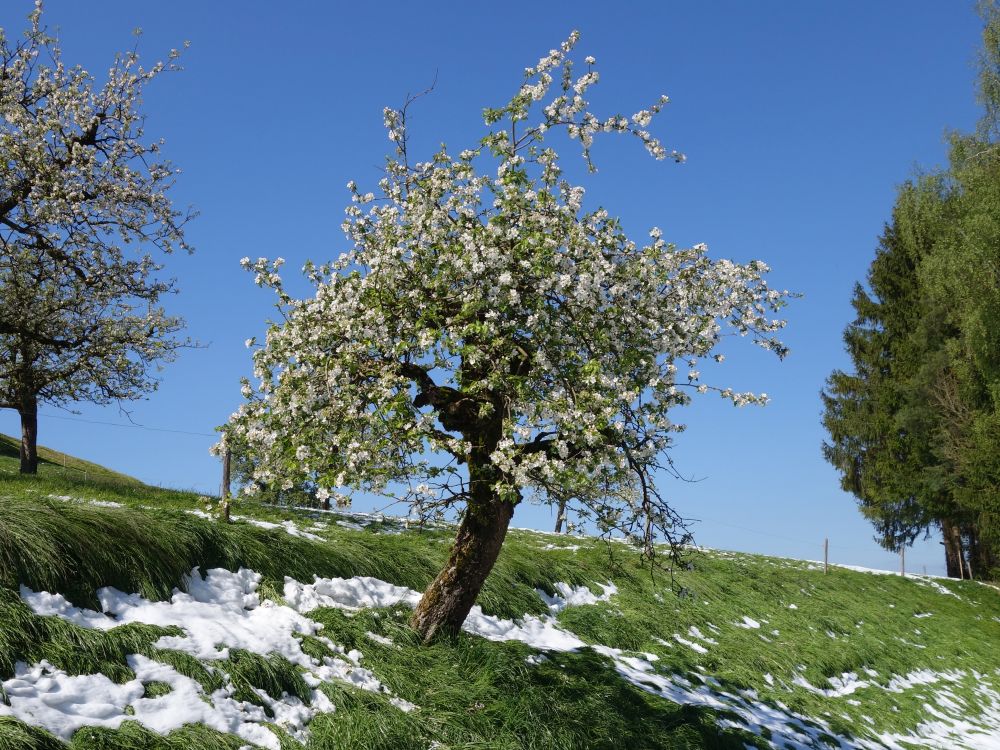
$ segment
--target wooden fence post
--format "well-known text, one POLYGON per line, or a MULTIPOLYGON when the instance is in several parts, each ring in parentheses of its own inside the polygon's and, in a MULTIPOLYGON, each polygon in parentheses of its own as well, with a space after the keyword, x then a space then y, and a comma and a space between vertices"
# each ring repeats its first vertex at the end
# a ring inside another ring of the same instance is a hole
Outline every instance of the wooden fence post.
POLYGON ((829 542, 828 538, 824 538, 824 573, 827 574, 828 572, 828 554, 829 542))
POLYGON ((221 501, 221 509, 222 520, 228 523, 230 520, 230 496, 231 474, 231 451, 227 448, 223 455, 222 468, 221 501))
MULTIPOLYGON (((957 544, 960 579, 965 580, 964 568, 965 570, 964 557, 964 553, 961 533, 957 525, 953 529, 953 535, 957 544)), ((970 579, 972 578, 970 570, 970 579)))
POLYGON ((906 573, 905 572, 905 545, 900 547, 901 565, 901 576, 905 577, 906 573))

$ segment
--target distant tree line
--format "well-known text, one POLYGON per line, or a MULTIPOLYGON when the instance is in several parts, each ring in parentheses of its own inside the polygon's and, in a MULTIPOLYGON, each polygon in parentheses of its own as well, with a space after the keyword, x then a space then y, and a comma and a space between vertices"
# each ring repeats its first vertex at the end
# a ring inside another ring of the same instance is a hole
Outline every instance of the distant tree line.
POLYGON ((842 488, 854 494, 885 548, 897 549, 937 529, 942 533, 949 576, 995 578, 1000 572, 1000 5, 993 0, 979 5, 985 22, 978 85, 983 114, 975 134, 951 133, 948 168, 919 176, 903 184, 867 275, 867 286, 856 285, 852 302, 857 315, 843 335, 855 372, 833 371, 823 391, 824 423, 831 437, 823 446, 824 457, 840 471, 842 488))

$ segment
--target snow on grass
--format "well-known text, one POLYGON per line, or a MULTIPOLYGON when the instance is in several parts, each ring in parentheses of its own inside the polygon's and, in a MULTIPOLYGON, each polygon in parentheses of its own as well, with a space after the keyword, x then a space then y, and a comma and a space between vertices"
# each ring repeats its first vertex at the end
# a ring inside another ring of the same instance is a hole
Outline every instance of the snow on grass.
POLYGON ((275 529, 282 529, 290 535, 315 541, 322 541, 321 537, 306 531, 299 529, 293 521, 289 520, 283 521, 279 523, 264 521, 245 516, 233 515, 232 519, 236 521, 243 521, 258 527, 270 530, 275 529))
MULTIPOLYGON (((515 622, 485 615, 477 605, 463 626, 464 631, 493 640, 517 640, 542 651, 557 652, 588 648, 607 657, 618 675, 640 689, 680 704, 699 705, 736 715, 739 719, 737 725, 760 736, 767 736, 774 747, 802 749, 829 746, 830 741, 843 750, 907 750, 913 745, 948 750, 955 748, 1000 750, 1000 745, 982 744, 981 739, 995 726, 1000 726, 1000 713, 995 721, 986 714, 982 725, 962 720, 949 723, 942 719, 922 724, 911 734, 886 734, 873 741, 862 737, 840 738, 823 718, 803 716, 778 701, 772 704, 761 702, 754 691, 728 692, 710 675, 698 676, 703 684, 697 686, 680 674, 667 675, 655 670, 653 654, 635 655, 600 644, 589 644, 561 626, 554 617, 529 615, 515 622)), ((940 679, 959 680, 959 675, 916 672, 901 678, 895 678, 884 688, 860 679, 855 672, 829 678, 830 688, 817 688, 798 675, 794 683, 812 692, 832 699, 850 695, 864 688, 876 688, 896 692, 940 679)), ((375 579, 365 579, 363 589, 370 600, 414 605, 420 595, 375 579)), ((312 588, 328 592, 325 606, 356 607, 362 599, 348 582, 327 583, 343 579, 318 579, 312 588)), ((555 588, 564 603, 555 604, 558 608, 607 600, 614 593, 605 588, 605 596, 596 596, 587 589, 556 583, 555 588)), ((709 650, 697 642, 674 633, 675 641, 703 654, 709 650)), ((545 661, 544 653, 527 657, 527 664, 536 665, 545 661)), ((688 634, 709 643, 714 643, 693 626, 688 634)), ((764 674, 764 681, 771 687, 776 682, 771 674, 764 674)), ((556 598, 543 594, 542 599, 552 606, 556 598)), ((879 674, 873 670, 864 669, 871 678, 879 674)), ((657 639, 663 646, 671 646, 668 642, 657 639)), ((733 720, 721 717, 720 723, 733 720)))
POLYGON ((283 595, 290 607, 303 614, 320 607, 332 607, 350 611, 368 607, 389 607, 401 603, 414 607, 421 597, 419 593, 404 587, 395 586, 375 578, 366 577, 342 578, 316 578, 312 584, 304 584, 291 578, 286 578, 283 595))
POLYGON ((832 687, 828 689, 815 687, 802 676, 797 674, 792 678, 792 683, 807 690, 812 693, 826 697, 840 697, 852 694, 859 689, 867 687, 872 683, 858 679, 858 675, 853 672, 846 672, 841 675, 827 678, 827 680, 832 687))
POLYGON ((693 637, 705 642, 713 645, 717 645, 718 641, 706 636, 695 626, 691 626, 689 629, 688 634, 693 637))
POLYGON ((836 566, 842 568, 854 571, 876 575, 885 575, 902 576, 920 585, 924 585, 942 594, 953 596, 959 599, 963 599, 958 594, 940 583, 936 579, 947 579, 947 576, 940 576, 909 574, 904 575, 897 571, 891 571, 860 566, 844 564, 836 564, 836 566))
POLYGON ((387 646, 395 646, 394 642, 389 638, 373 632, 371 631, 366 631, 365 635, 370 639, 382 645, 387 646))
POLYGON ((705 654, 708 653, 708 649, 698 643, 688 640, 677 634, 673 634, 673 638, 678 642, 701 654, 705 654))
POLYGON ((595 595, 587 586, 572 586, 563 582, 554 583, 555 594, 550 596, 539 588, 535 590, 553 613, 557 613, 569 606, 587 605, 609 600, 611 596, 618 593, 618 588, 609 580, 606 584, 599 584, 604 592, 600 595, 595 595))
MULTIPOLYGON (((10 705, 0 704, 0 715, 14 716, 28 724, 43 727, 64 740, 69 740, 73 733, 85 725, 116 729, 125 720, 136 720, 151 730, 164 734, 186 723, 202 723, 218 731, 234 734, 251 743, 279 750, 280 744, 276 735, 263 725, 270 720, 260 706, 232 699, 230 689, 217 690, 207 697, 198 682, 176 672, 174 668, 139 655, 128 656, 128 664, 137 677, 120 685, 101 674, 72 676, 44 661, 30 667, 19 661, 14 678, 2 683, 10 705), (160 682, 170 685, 170 693, 154 698, 144 698, 145 683, 160 682)), ((294 733, 313 713, 296 699, 286 699, 284 705, 275 711, 275 723, 283 724, 294 733)))
POLYGON ((78 498, 66 495, 61 495, 49 494, 48 498, 66 502, 87 504, 99 507, 114 508, 120 508, 125 507, 120 503, 112 501, 78 498))
MULTIPOLYGON (((301 529, 292 520, 286 520, 279 523, 261 520, 241 515, 231 515, 232 520, 244 522, 268 530, 280 529, 292 536, 308 539, 314 541, 323 541, 322 537, 308 531, 301 529)), ((198 509, 188 509, 183 512, 208 520, 218 520, 217 515, 198 509)), ((314 523, 311 528, 315 530, 322 530, 323 526, 314 523)), ((94 504, 101 504, 95 501, 94 504)))
MULTIPOLYGON (((102 675, 69 676, 43 662, 30 667, 19 663, 15 677, 2 684, 11 704, 0 711, 67 738, 81 726, 116 726, 129 717, 160 733, 194 720, 240 737, 251 744, 279 748, 278 737, 267 729, 268 721, 282 725, 294 738, 305 741, 312 716, 335 708, 318 688, 325 681, 338 680, 372 692, 389 693, 374 674, 361 666, 362 653, 347 650, 320 634, 321 626, 306 615, 320 606, 347 610, 398 605, 416 606, 420 593, 373 578, 317 578, 307 585, 287 577, 283 591, 288 607, 260 600, 255 590, 261 577, 252 571, 211 570, 204 579, 194 570, 186 593, 177 590, 169 602, 152 602, 108 588, 97 592, 103 613, 74 607, 60 595, 21 589, 22 597, 36 613, 62 617, 84 627, 107 629, 132 621, 180 628, 181 634, 162 637, 155 646, 185 651, 209 663, 223 658, 232 647, 264 654, 277 653, 301 668, 313 694, 309 706, 292 697, 259 696, 275 716, 270 721, 260 706, 234 700, 231 685, 206 697, 200 686, 167 666, 138 656, 128 657, 137 679, 117 686, 102 675), (303 653, 298 636, 312 634, 336 655, 317 660, 303 653), (143 684, 154 681, 170 684, 172 692, 156 698, 143 698, 143 684)), ((729 690, 710 674, 668 674, 656 668, 657 655, 631 652, 587 642, 563 626, 555 616, 570 606, 590 606, 609 601, 618 591, 613 584, 602 584, 599 596, 588 588, 556 583, 552 596, 539 591, 551 614, 508 620, 484 614, 477 605, 463 626, 465 632, 495 641, 520 641, 542 652, 565 652, 589 648, 607 658, 616 674, 641 690, 677 703, 697 705, 720 711, 720 726, 738 726, 767 739, 774 747, 813 748, 834 745, 847 750, 906 750, 909 746, 1000 750, 995 727, 1000 725, 1000 697, 973 674, 976 699, 985 707, 979 719, 953 718, 962 702, 948 686, 971 679, 966 673, 922 670, 891 678, 883 686, 849 671, 828 679, 830 688, 812 686, 797 669, 791 684, 834 701, 869 689, 897 693, 945 683, 929 701, 924 720, 911 734, 877 733, 870 725, 864 735, 842 739, 824 718, 801 715, 779 701, 763 702, 754 690, 729 690)), ((691 625, 686 638, 674 633, 674 640, 704 655, 715 641, 691 625)), ((759 630, 761 623, 746 616, 736 626, 759 630)), ((402 711, 417 707, 390 694, 390 701, 402 711)), ((386 646, 393 641, 368 631, 367 637, 386 646)), ((541 652, 527 659, 527 664, 538 665, 546 658, 541 652)), ((764 673, 763 681, 772 688, 777 680, 764 673)), ((872 679, 879 674, 867 668, 861 670, 872 679)))
MULTIPOLYGON (((230 649, 237 648, 263 655, 278 654, 302 669, 305 682, 314 689, 309 706, 292 696, 275 697, 258 694, 275 715, 274 721, 302 741, 307 737, 306 725, 316 713, 334 709, 327 696, 317 689, 322 683, 337 680, 367 691, 391 694, 370 671, 360 666, 361 652, 349 651, 322 636, 318 636, 336 655, 316 659, 303 652, 298 635, 317 635, 323 627, 294 609, 259 599, 256 591, 261 575, 243 568, 236 573, 214 568, 203 579, 195 568, 188 579, 188 593, 176 590, 169 602, 155 602, 111 588, 102 588, 97 592, 103 613, 74 607, 60 595, 21 588, 21 596, 36 614, 58 616, 82 627, 104 630, 134 622, 181 629, 182 634, 162 636, 153 647, 182 651, 208 663, 228 658, 230 649)), ((232 700, 232 685, 207 697, 198 684, 174 672, 172 668, 135 654, 127 658, 137 675, 136 681, 112 688, 104 675, 69 676, 41 662, 30 667, 20 663, 17 676, 2 685, 11 702, 0 710, 66 738, 81 726, 116 726, 130 716, 154 731, 165 732, 191 722, 200 722, 265 747, 279 749, 278 737, 263 726, 268 720, 261 707, 232 700), (162 681, 174 687, 170 693, 154 698, 142 698, 143 682, 162 681)), ((413 710, 413 705, 399 699, 392 702, 402 710, 413 710)))
MULTIPOLYGON (((890 732, 878 734, 878 740, 892 750, 908 750, 913 746, 962 750, 1000 750, 1000 694, 981 682, 982 675, 972 672, 972 692, 981 707, 981 714, 974 720, 961 716, 965 709, 957 704, 955 694, 946 688, 939 690, 934 700, 948 710, 942 713, 928 703, 924 704, 925 712, 934 718, 918 724, 911 735, 890 732)), ((953 672, 935 675, 941 679, 951 681, 961 680, 967 676, 953 672)), ((920 679, 926 680, 933 675, 921 674, 920 679)))

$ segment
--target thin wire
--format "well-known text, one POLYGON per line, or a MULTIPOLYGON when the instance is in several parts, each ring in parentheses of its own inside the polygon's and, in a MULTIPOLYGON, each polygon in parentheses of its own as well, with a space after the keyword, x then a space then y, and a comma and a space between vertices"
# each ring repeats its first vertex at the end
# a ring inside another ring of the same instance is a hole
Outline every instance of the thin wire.
MULTIPOLYGON (((818 545, 814 540, 809 540, 798 538, 793 538, 749 528, 715 520, 710 518, 703 517, 699 520, 716 525, 725 526, 750 533, 774 538, 809 546, 818 545)), ((866 553, 870 551, 869 549, 863 549, 852 547, 845 547, 838 545, 836 547, 837 552, 862 552, 866 553)))
POLYGON ((42 413, 38 415, 41 417, 71 421, 120 427, 129 427, 152 431, 208 437, 217 437, 217 433, 205 433, 173 429, 154 427, 132 423, 118 423, 74 417, 62 416, 42 413))

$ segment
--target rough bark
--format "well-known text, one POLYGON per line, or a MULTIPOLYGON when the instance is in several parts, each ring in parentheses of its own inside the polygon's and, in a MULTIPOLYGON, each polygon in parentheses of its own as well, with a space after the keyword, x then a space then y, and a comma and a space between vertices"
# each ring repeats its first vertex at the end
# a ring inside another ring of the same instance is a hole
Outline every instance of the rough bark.
POLYGON ((469 503, 446 565, 426 590, 413 615, 410 623, 425 643, 440 635, 451 636, 459 632, 499 554, 514 510, 514 503, 494 495, 487 503, 469 503))
POLYGON ((958 527, 948 519, 943 519, 941 524, 943 543, 945 549, 946 567, 946 575, 951 578, 964 578, 964 571, 961 562, 961 547, 960 540, 958 536, 958 527))
POLYGON ((996 565, 996 560, 992 552, 991 546, 982 540, 979 528, 971 523, 966 530, 968 541, 968 552, 969 568, 971 572, 970 577, 981 580, 990 578, 996 565))
POLYGON ((22 396, 19 401, 18 408, 21 424, 20 463, 20 474, 37 474, 38 465, 37 444, 37 399, 34 394, 22 396))
MULTIPOLYGON (((489 392, 474 398, 466 391, 435 385, 423 368, 402 364, 406 375, 419 386, 414 406, 432 405, 445 430, 462 434, 471 448, 464 460, 469 472, 465 511, 446 565, 426 589, 411 618, 410 625, 426 643, 440 636, 450 637, 458 634, 498 557, 520 494, 502 498, 495 489, 504 477, 490 458, 500 442, 506 405, 500 395, 489 392)), ((485 376, 480 366, 471 365, 463 360, 461 383, 469 385, 481 382, 485 376)))

